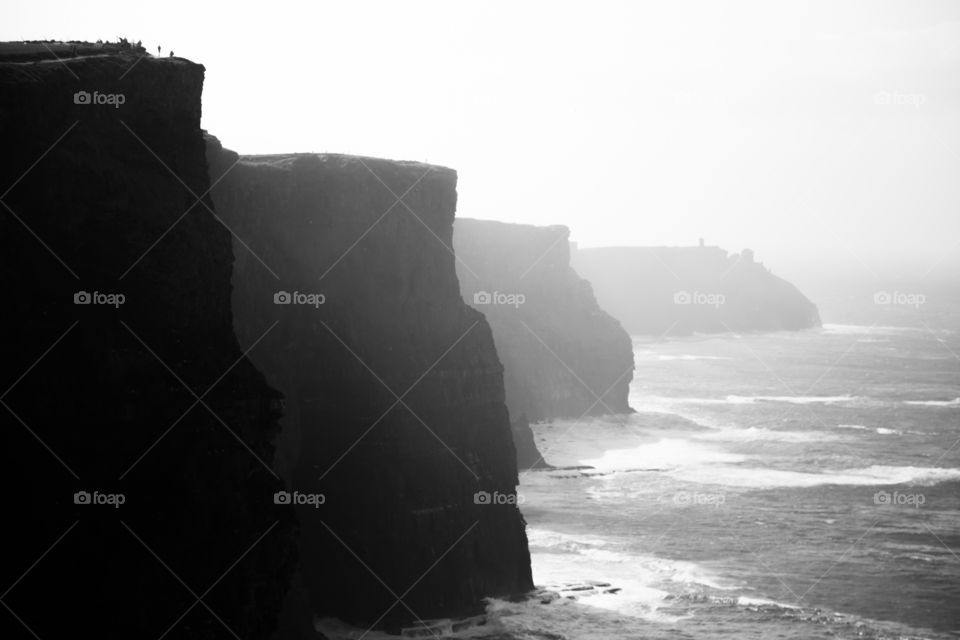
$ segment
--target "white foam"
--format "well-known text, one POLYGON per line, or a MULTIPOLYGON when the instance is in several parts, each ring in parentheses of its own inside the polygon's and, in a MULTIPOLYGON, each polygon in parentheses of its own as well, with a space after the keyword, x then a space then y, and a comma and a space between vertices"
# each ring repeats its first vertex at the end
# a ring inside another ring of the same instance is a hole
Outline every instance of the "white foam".
MULTIPOLYGON (((661 633, 651 633, 656 630, 656 626, 631 623, 625 626, 628 621, 621 614, 595 606, 586 606, 579 601, 562 598, 546 606, 534 601, 516 603, 490 598, 487 611, 489 617, 497 626, 487 632, 501 628, 505 631, 501 636, 524 640, 539 640, 546 637, 608 640, 636 638, 639 627, 643 625, 644 638, 659 639, 665 636, 661 633)), ((680 618, 663 619, 654 614, 636 616, 672 624, 680 618)), ((606 598, 617 598, 607 594, 606 598)))
POLYGON ((926 329, 914 327, 883 325, 869 325, 833 324, 827 323, 822 326, 821 333, 836 335, 868 335, 899 334, 923 332, 926 329))
POLYGON ((652 443, 628 449, 613 449, 605 451, 601 457, 581 460, 580 463, 591 466, 601 471, 616 471, 642 469, 650 469, 654 470, 703 465, 713 463, 734 463, 744 461, 746 456, 720 451, 685 439, 664 438, 652 443))
POLYGON ((699 585, 720 589, 736 589, 696 564, 631 553, 623 550, 622 545, 614 540, 587 535, 571 535, 559 532, 531 527, 528 531, 534 577, 537 584, 565 595, 572 595, 582 604, 652 621, 674 622, 680 618, 657 611, 680 583, 686 587, 699 585), (592 582, 609 583, 609 587, 598 587, 591 591, 569 591, 569 586, 592 582), (617 593, 604 592, 610 588, 620 589, 617 593))
POLYGON ((956 407, 960 406, 960 397, 950 400, 933 400, 911 401, 907 401, 904 403, 911 405, 920 406, 943 407, 956 407))
POLYGON ((688 361, 711 360, 732 360, 732 358, 724 356, 712 356, 706 355, 684 354, 675 355, 665 354, 661 354, 656 357, 656 360, 661 361, 688 361))
POLYGON ((869 430, 871 428, 863 425, 851 424, 838 424, 838 428, 848 429, 863 430, 869 430))
POLYGON ((724 428, 701 434, 692 436, 699 440, 743 442, 769 441, 793 443, 820 442, 842 439, 838 436, 822 431, 780 431, 767 429, 759 427, 751 427, 747 428, 724 428))
POLYGON ((585 549, 605 548, 614 544, 611 540, 600 536, 580 535, 575 536, 545 529, 530 527, 527 531, 528 542, 530 547, 548 551, 567 552, 579 552, 585 549))
POLYGON ((704 467, 680 469, 669 472, 671 477, 694 483, 754 489, 779 487, 800 488, 828 485, 869 486, 903 484, 928 486, 953 480, 960 480, 960 469, 925 467, 875 465, 859 469, 826 471, 821 473, 809 473, 786 470, 717 465, 704 467))
POLYGON ((760 402, 773 402, 797 404, 826 404, 855 403, 860 404, 873 401, 871 399, 857 396, 845 395, 823 396, 784 396, 762 395, 749 396, 737 395, 728 395, 722 398, 684 397, 668 398, 660 397, 643 399, 654 406, 668 406, 672 404, 727 405, 748 405, 760 402))
POLYGON ((736 604, 743 606, 753 606, 757 607, 762 606, 772 606, 787 609, 800 610, 800 607, 796 605, 787 604, 767 599, 739 596, 736 604))
POLYGON ((857 397, 848 395, 830 396, 739 396, 733 395, 726 398, 727 402, 733 404, 751 404, 758 401, 767 402, 776 402, 796 404, 815 404, 820 403, 827 404, 831 404, 855 401, 857 397))

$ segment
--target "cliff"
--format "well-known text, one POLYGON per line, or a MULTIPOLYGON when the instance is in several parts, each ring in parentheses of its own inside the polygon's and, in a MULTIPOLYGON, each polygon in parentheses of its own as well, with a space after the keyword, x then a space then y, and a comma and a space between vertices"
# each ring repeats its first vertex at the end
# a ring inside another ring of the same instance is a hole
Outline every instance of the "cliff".
POLYGON ((490 323, 500 358, 504 364, 507 405, 514 420, 517 441, 527 444, 518 450, 522 462, 530 460, 529 445, 533 440, 525 434, 525 419, 534 420, 629 412, 628 395, 633 368, 632 340, 616 320, 602 310, 595 299, 590 284, 571 269, 567 228, 560 226, 542 227, 458 218, 455 225, 454 244, 457 257, 457 272, 465 302, 484 313, 490 323))
POLYGON ((692 333, 793 330, 819 326, 820 320, 816 306, 790 283, 774 275, 760 263, 755 262, 750 249, 733 256, 718 247, 615 247, 576 250, 573 259, 575 267, 592 282, 601 304, 620 320, 632 335, 688 335, 692 333))
POLYGON ((7 521, 3 573, 6 637, 64 637, 81 634, 128 638, 191 637, 270 638, 292 569, 295 525, 291 512, 272 503, 281 482, 271 469, 280 398, 244 355, 234 335, 230 304, 231 236, 212 214, 200 119, 204 67, 181 59, 154 59, 137 50, 103 53, 95 45, 58 47, 58 58, 10 43, 0 49, 0 272, 5 295, 2 384, 3 467, 7 521))
POLYGON ((462 302, 450 247, 456 201, 456 172, 442 167, 338 155, 238 156, 210 138, 208 152, 217 210, 234 233, 233 309, 237 335, 269 382, 287 396, 277 468, 294 492, 325 497, 322 506, 295 506, 301 523, 299 575, 305 589, 292 626, 301 628, 303 615, 334 616, 357 624, 395 629, 415 619, 477 612, 482 597, 528 591, 532 584, 524 521, 515 504, 485 504, 474 497, 480 491, 512 501, 518 480, 503 385, 503 373, 486 320, 462 302))

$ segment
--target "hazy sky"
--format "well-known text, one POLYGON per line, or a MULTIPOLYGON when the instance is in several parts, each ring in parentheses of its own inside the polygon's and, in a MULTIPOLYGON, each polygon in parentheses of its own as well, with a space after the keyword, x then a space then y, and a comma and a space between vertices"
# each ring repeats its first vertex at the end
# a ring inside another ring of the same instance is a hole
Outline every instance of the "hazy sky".
POLYGON ((580 245, 694 244, 699 236, 734 251, 746 246, 784 275, 841 261, 845 267, 883 276, 902 269, 942 276, 960 263, 960 2, 757 2, 753 3, 603 2, 283 2, 233 3, 49 2, 5 3, 0 12, 0 39, 141 39, 151 52, 159 45, 207 66, 202 125, 239 153, 329 151, 427 161, 457 168, 459 175, 459 215, 538 224, 567 224, 580 245))

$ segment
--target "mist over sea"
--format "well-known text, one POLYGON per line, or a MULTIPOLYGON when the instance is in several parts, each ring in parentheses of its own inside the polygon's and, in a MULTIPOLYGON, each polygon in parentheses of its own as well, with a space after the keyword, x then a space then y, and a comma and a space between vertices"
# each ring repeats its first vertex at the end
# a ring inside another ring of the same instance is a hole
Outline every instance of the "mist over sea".
POLYGON ((633 339, 637 368, 630 394, 636 415, 534 425, 538 443, 548 462, 567 469, 522 473, 520 491, 529 530, 535 583, 560 592, 562 599, 549 605, 495 603, 507 628, 521 636, 549 631, 569 637, 650 638, 949 638, 960 631, 960 560, 947 548, 960 544, 960 380, 960 340, 951 316, 937 322, 898 326, 827 324, 821 329, 790 333, 701 336, 669 340, 633 339))

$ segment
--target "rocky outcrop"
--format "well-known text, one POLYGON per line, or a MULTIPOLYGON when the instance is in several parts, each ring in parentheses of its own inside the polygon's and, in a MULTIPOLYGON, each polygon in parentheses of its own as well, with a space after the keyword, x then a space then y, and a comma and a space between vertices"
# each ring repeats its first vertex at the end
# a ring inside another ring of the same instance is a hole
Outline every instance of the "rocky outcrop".
POLYGON ((106 53, 94 46, 0 47, 0 270, 5 295, 2 382, 3 465, 6 521, 3 567, 5 637, 64 637, 89 634, 121 638, 218 637, 269 638, 275 627, 295 553, 293 513, 272 501, 282 484, 271 468, 281 399, 241 351, 232 327, 230 284, 233 256, 230 235, 212 213, 200 118, 204 67, 179 59, 155 59, 135 49, 106 53))
POLYGON ((454 245, 457 256, 457 272, 465 301, 484 313, 492 328, 497 350, 504 365, 507 403, 517 432, 520 460, 538 459, 530 455, 531 436, 526 436, 523 424, 527 419, 535 421, 559 417, 580 418, 585 416, 629 412, 628 391, 633 369, 632 343, 620 324, 598 306, 589 283, 570 268, 567 227, 542 227, 458 218, 455 225, 454 245))
POLYGON ((694 332, 706 333, 748 331, 793 330, 819 326, 820 320, 816 306, 790 283, 774 275, 763 265, 754 261, 753 254, 749 249, 733 256, 718 247, 700 246, 696 247, 620 247, 581 249, 574 252, 573 262, 578 271, 592 281, 599 302, 625 325, 632 335, 688 335, 694 332))
POLYGON ((519 469, 543 469, 554 468, 545 459, 536 444, 535 437, 528 418, 524 413, 511 421, 512 437, 516 451, 517 464, 519 469))
POLYGON ((334 616, 353 623, 395 629, 417 619, 476 612, 484 596, 518 593, 533 587, 523 519, 512 500, 518 480, 503 385, 503 373, 486 320, 462 302, 450 247, 456 201, 456 172, 442 167, 338 155, 237 156, 210 139, 209 154, 217 210, 235 234, 233 307, 237 334, 271 384, 285 393, 286 406, 277 467, 295 493, 323 496, 323 504, 295 506, 301 525, 299 570, 309 615, 334 616))

